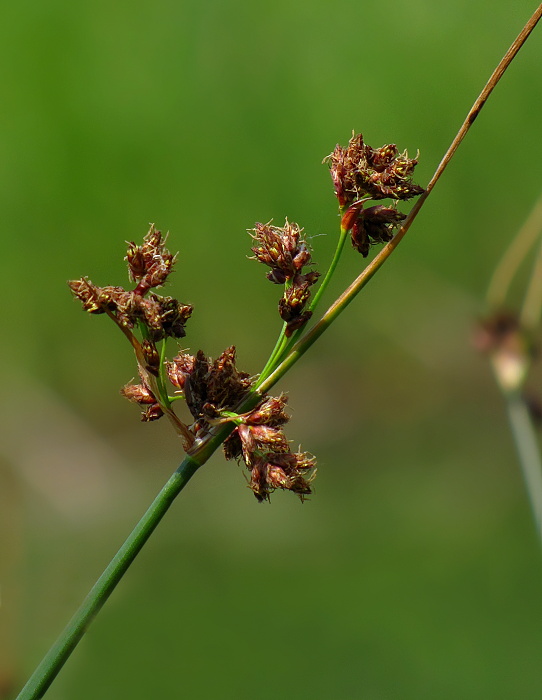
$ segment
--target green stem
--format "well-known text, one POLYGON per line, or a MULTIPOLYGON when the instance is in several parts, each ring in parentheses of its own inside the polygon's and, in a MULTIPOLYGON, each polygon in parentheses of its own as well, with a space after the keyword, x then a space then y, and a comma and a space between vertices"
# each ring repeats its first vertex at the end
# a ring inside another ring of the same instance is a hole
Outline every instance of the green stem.
MULTIPOLYGON (((314 311, 316 308, 319 301, 326 289, 335 271, 342 253, 346 239, 347 239, 348 231, 341 226, 340 233, 336 249, 328 270, 309 306, 307 310, 314 311)), ((303 332, 301 328, 299 332, 303 332)), ((341 215, 343 212, 341 208, 341 215)))
POLYGON ((516 446, 524 480, 529 499, 537 533, 542 545, 542 462, 538 442, 529 412, 524 400, 518 392, 505 394, 509 420, 516 446))
POLYGON ((259 384, 259 389, 262 393, 268 390, 306 351, 355 297, 374 275, 403 239, 417 215, 471 127, 490 95, 533 30, 542 17, 542 3, 534 12, 495 69, 469 111, 465 119, 433 175, 425 191, 417 200, 403 224, 394 237, 369 264, 350 286, 328 310, 317 324, 291 348, 282 362, 269 377, 259 384))
POLYGON ((17 697, 17 700, 35 700, 43 696, 82 637, 92 621, 107 600, 177 496, 200 466, 199 460, 187 456, 165 485, 93 587, 58 639, 43 659, 17 697))
MULTIPOLYGON (((15 700, 37 700, 43 696, 83 636, 92 621, 101 609, 173 502, 200 466, 204 464, 225 440, 235 427, 233 422, 213 428, 204 440, 196 442, 181 464, 161 490, 151 505, 111 561, 90 591, 82 604, 34 672, 15 700)), ((260 400, 260 394, 252 391, 240 404, 237 412, 241 413, 252 409, 260 400)))
MULTIPOLYGON (((284 322, 273 350, 258 378, 258 382, 261 382, 275 367, 277 359, 282 352, 286 337, 287 322, 284 322)), ((287 280, 284 287, 285 291, 290 287, 292 283, 291 280, 287 280)))
POLYGON ((285 337, 285 333, 287 324, 284 321, 282 328, 275 345, 271 354, 259 376, 258 382, 263 381, 264 378, 267 377, 270 372, 274 367, 277 358, 281 352, 285 337))
POLYGON ((167 338, 164 338, 161 343, 160 349, 159 372, 157 379, 157 384, 161 399, 167 408, 171 408, 171 402, 170 402, 166 386, 165 373, 166 347, 167 343, 167 338))
MULTIPOLYGON (((265 393, 289 370, 346 308, 376 273, 396 247, 410 226, 415 216, 414 207, 402 227, 393 240, 389 242, 345 291, 329 308, 317 324, 304 335, 289 351, 285 358, 267 378, 258 384, 259 393, 265 393)), ((417 213, 421 205, 416 208, 417 213)), ((417 205, 422 200, 418 200, 417 205)))
POLYGON ((504 306, 507 295, 513 280, 519 268, 540 236, 542 228, 542 197, 541 195, 528 218, 513 239, 496 267, 489 284, 486 299, 490 308, 500 309, 504 306))
MULTIPOLYGON (((291 338, 287 339, 285 335, 286 323, 285 323, 274 350, 259 377, 256 386, 259 387, 276 368, 280 362, 289 352, 305 329, 299 329, 293 334, 291 338)), ((348 230, 341 227, 339 239, 334 255, 327 272, 308 308, 313 313, 319 301, 327 287, 335 271, 345 244, 347 238, 348 230)))

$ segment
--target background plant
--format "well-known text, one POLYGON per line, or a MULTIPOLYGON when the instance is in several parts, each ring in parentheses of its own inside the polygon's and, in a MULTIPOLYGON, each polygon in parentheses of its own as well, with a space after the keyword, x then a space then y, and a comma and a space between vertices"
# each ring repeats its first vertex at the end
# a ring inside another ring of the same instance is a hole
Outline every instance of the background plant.
MULTIPOLYGON (((138 231, 151 216, 182 238, 183 255, 193 260, 203 238, 207 244, 205 273, 188 265, 179 274, 201 314, 190 330, 213 357, 234 340, 241 349, 240 366, 264 359, 278 329, 257 319, 274 301, 276 289, 259 285, 263 298, 245 297, 260 273, 249 262, 227 278, 227 295, 214 285, 246 252, 245 235, 224 242, 224 231, 242 231, 253 222, 291 211, 314 236, 337 229, 333 210, 321 217, 328 174, 313 160, 359 123, 377 144, 390 139, 422 150, 419 180, 425 182, 480 85, 531 7, 494 3, 489 33, 486 2, 467 7, 399 3, 391 16, 378 4, 273 6, 266 15, 242 3, 206 9, 205 19, 188 7, 114 7, 102 22, 95 10, 64 5, 12 7, 4 25, 9 110, 2 116, 5 141, 3 208, 7 220, 5 282, 18 298, 5 309, 5 326, 13 336, 5 351, 4 451, 2 519, 13 536, 6 558, 20 563, 3 585, 3 623, 11 590, 21 590, 18 619, 28 670, 83 594, 146 500, 168 473, 178 447, 167 426, 152 425, 152 438, 134 422, 133 408, 110 396, 126 372, 126 347, 108 326, 74 314, 58 281, 97 267, 112 280, 123 252, 116 231, 138 231), (380 26, 384 20, 395 51, 382 51, 381 34, 363 33, 363 55, 378 56, 378 68, 358 78, 360 26, 380 26), (341 51, 330 32, 341 9, 349 15, 341 51), (231 318, 231 299, 243 299, 244 319, 231 318), (195 160, 210 164, 203 182, 192 175, 195 160), (398 80, 398 56, 408 57, 408 78, 398 80), (27 550, 16 546, 21 529, 31 538, 27 550), (13 61, 13 42, 29 41, 13 61), (79 433, 81 415, 93 431, 79 433), (119 502, 127 476, 131 494, 119 502), (159 49, 148 51, 150 30, 159 49)), ((319 494, 308 509, 283 497, 264 513, 242 493, 236 469, 210 465, 179 515, 166 520, 161 537, 133 569, 131 582, 96 626, 54 691, 61 697, 131 694, 135 698, 179 688, 178 655, 188 659, 182 686, 193 694, 253 697, 262 675, 240 652, 250 638, 271 655, 285 635, 297 643, 299 660, 321 670, 312 677, 269 673, 262 698, 287 684, 298 697, 353 693, 348 673, 354 653, 360 670, 355 692, 392 689, 406 698, 428 694, 428 666, 442 698, 504 692, 536 697, 539 669, 531 651, 539 645, 536 547, 507 431, 495 431, 503 412, 483 363, 468 350, 469 322, 507 239, 537 196, 539 99, 540 43, 533 37, 447 175, 447 186, 435 192, 411 239, 351 317, 338 322, 334 341, 324 339, 287 383, 295 419, 295 438, 320 456, 319 494), (304 591, 309 620, 278 609, 263 633, 255 593, 265 583, 281 590, 287 582, 304 591), (181 579, 193 604, 178 618, 161 614, 164 601, 177 601, 181 579), (220 687, 200 664, 211 655, 216 659, 220 687), (136 681, 129 676, 135 662, 142 672, 136 681), (204 634, 208 614, 214 635, 204 634), (137 630, 126 645, 126 628, 137 630), (408 315, 402 301, 409 291, 408 315)), ((319 263, 333 254, 334 235, 318 237, 319 263)), ((350 256, 343 273, 352 276, 360 261, 350 256)))
POLYGON ((481 351, 487 355, 505 402, 512 434, 514 439, 537 534, 542 544, 542 459, 537 431, 542 413, 542 405, 535 385, 531 384, 530 376, 537 364, 542 304, 542 248, 539 241, 542 231, 542 198, 540 198, 525 222, 514 236, 492 276, 487 295, 488 315, 480 321, 475 337, 475 343, 481 351), (526 260, 533 259, 521 301, 513 299, 512 285, 526 260))

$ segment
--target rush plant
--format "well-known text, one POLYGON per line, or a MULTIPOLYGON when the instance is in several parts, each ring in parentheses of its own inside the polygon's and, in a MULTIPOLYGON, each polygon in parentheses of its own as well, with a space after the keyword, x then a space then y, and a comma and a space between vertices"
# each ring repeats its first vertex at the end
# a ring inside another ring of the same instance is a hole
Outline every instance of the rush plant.
POLYGON ((144 422, 167 418, 178 435, 187 455, 161 490, 18 696, 19 700, 28 700, 42 697, 85 632, 177 496, 201 466, 222 446, 226 459, 244 462, 250 488, 258 501, 267 501, 276 490, 293 491, 302 501, 310 494, 317 460, 308 452, 293 452, 283 430, 288 420, 285 395, 272 396, 268 393, 355 298, 399 244, 492 91, 542 15, 542 4, 534 13, 495 70, 465 120, 426 188, 412 182, 417 160, 391 144, 375 148, 367 144, 362 134, 353 134, 346 146, 339 145, 323 160, 328 164, 341 219, 336 251, 324 275, 315 270, 307 237, 300 225, 286 220, 283 226, 257 223, 251 231, 253 259, 267 267, 267 279, 281 289, 277 308, 283 326, 268 360, 258 375, 237 369, 235 347, 226 348, 218 358, 211 359, 201 350, 190 354, 176 342, 184 337, 193 308, 159 292, 174 269, 176 257, 166 247, 166 238, 152 225, 141 244, 129 243, 126 258, 131 287, 98 286, 85 277, 69 282, 71 291, 89 314, 109 316, 128 340, 135 354, 139 379, 121 389, 125 398, 138 405, 144 422), (373 248, 385 244, 365 268, 318 319, 318 307, 337 266, 349 237, 354 249, 366 259, 373 248), (408 215, 398 209, 399 202, 416 199, 408 215), (168 360, 168 350, 173 348, 173 356, 168 360))
POLYGON ((504 399, 511 431, 513 435, 538 537, 542 545, 542 458, 536 432, 542 421, 542 408, 538 396, 529 386, 529 378, 540 356, 539 342, 540 322, 542 307, 542 247, 540 240, 542 233, 542 198, 541 196, 527 220, 513 239, 494 272, 487 293, 488 315, 478 325, 475 336, 475 344, 489 359, 495 379, 504 399), (521 304, 515 303, 511 298, 510 290, 513 280, 518 276, 519 268, 538 243, 538 248, 529 281, 521 304))

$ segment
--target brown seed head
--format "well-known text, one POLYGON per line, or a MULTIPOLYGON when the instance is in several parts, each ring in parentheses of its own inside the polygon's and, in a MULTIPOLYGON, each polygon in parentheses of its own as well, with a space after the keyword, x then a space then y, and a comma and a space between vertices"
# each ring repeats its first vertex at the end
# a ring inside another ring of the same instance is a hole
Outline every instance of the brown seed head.
POLYGON ((153 223, 150 229, 144 238, 143 244, 139 246, 132 242, 128 244, 126 260, 128 264, 129 275, 131 280, 137 282, 135 293, 143 296, 151 288, 163 285, 171 272, 176 258, 165 247, 165 240, 162 236, 161 232, 156 230, 153 223))
POLYGON ((252 383, 248 373, 240 371, 236 368, 236 350, 234 345, 225 350, 214 362, 211 366, 207 382, 208 400, 219 410, 226 410, 234 408, 241 400, 245 395, 252 383))
POLYGON ((245 395, 252 383, 249 374, 237 370, 235 363, 235 346, 230 346, 214 362, 200 350, 195 357, 190 373, 181 371, 184 375, 183 386, 188 408, 196 420, 203 416, 212 417, 213 413, 217 417, 221 411, 233 409, 245 395))
POLYGON ((68 284, 73 294, 82 304, 84 310, 90 313, 100 314, 105 312, 101 305, 99 298, 100 289, 93 284, 88 278, 82 277, 81 279, 68 281, 68 284))
POLYGON ((193 371, 196 358, 188 353, 180 353, 170 362, 166 362, 166 370, 169 379, 172 385, 180 389, 183 389, 186 379, 193 371))
POLYGON ((399 153, 394 143, 375 149, 365 144, 361 133, 352 136, 346 149, 337 144, 335 150, 323 160, 329 163, 336 196, 341 207, 345 207, 366 196, 375 199, 391 198, 405 200, 425 192, 423 188, 411 182, 411 177, 418 160, 408 158, 407 152, 399 153))
POLYGON ((162 409, 158 403, 155 403, 142 412, 141 417, 142 422, 149 422, 157 420, 164 415, 162 409))
POLYGON ((182 304, 172 297, 163 297, 153 293, 145 298, 133 292, 132 298, 132 319, 141 319, 149 330, 152 340, 156 342, 166 337, 180 338, 186 336, 185 325, 193 310, 193 306, 182 304))
POLYGON ((141 415, 141 420, 147 422, 159 419, 164 414, 153 393, 147 384, 142 373, 140 373, 141 384, 128 384, 122 388, 120 393, 131 402, 136 403, 144 408, 141 415))
POLYGON ((309 284, 304 281, 298 284, 294 284, 285 290, 284 296, 279 300, 279 313, 282 319, 288 322, 298 317, 301 313, 310 296, 309 284))
POLYGON ((284 409, 287 402, 287 397, 283 394, 279 397, 269 397, 249 414, 245 418, 245 422, 250 425, 266 424, 272 426, 278 426, 283 425, 289 421, 289 416, 285 413, 284 409))
POLYGON ((267 276, 272 282, 281 284, 292 278, 311 262, 310 248, 301 235, 303 230, 295 223, 290 223, 287 219, 285 225, 281 227, 272 226, 270 223, 266 224, 257 223, 255 229, 250 233, 254 241, 253 251, 255 259, 272 268, 267 276))
POLYGON ((378 205, 365 209, 362 208, 357 210, 356 218, 351 230, 351 235, 352 245, 365 257, 367 256, 371 245, 390 241, 393 237, 393 231, 407 216, 391 206, 378 205))
POLYGON ((116 312, 120 304, 124 304, 124 299, 127 293, 122 287, 114 287, 110 286, 102 287, 95 286, 88 278, 84 277, 78 280, 74 280, 67 282, 70 288, 75 297, 81 301, 84 310, 90 313, 99 314, 107 312, 105 311, 116 312))
MULTIPOLYGON (((251 466, 251 477, 249 485, 259 501, 269 500, 272 492, 278 488, 292 491, 298 495, 302 500, 312 492, 310 484, 314 476, 314 472, 308 477, 304 476, 297 467, 298 455, 270 453, 255 458, 251 466)), ((304 455, 300 455, 304 461, 308 460, 304 455)), ((316 463, 312 458, 312 468, 316 463)))
POLYGON ((224 452, 227 459, 242 459, 251 473, 249 485, 259 501, 269 500, 270 494, 277 488, 291 490, 302 498, 311 493, 310 483, 315 475, 315 459, 307 453, 291 453, 289 445, 281 426, 289 418, 282 412, 287 399, 282 396, 278 398, 268 397, 251 413, 242 417, 245 421, 237 426, 224 444, 224 452), (263 422, 267 418, 269 423, 263 422))
POLYGON ((142 405, 148 405, 156 403, 156 399, 155 397, 147 386, 143 384, 127 384, 122 388, 120 393, 127 399, 132 402, 142 405))
POLYGON ((256 445, 256 449, 264 452, 283 453, 289 452, 289 444, 281 427, 273 427, 266 425, 255 425, 253 426, 247 426, 256 445))

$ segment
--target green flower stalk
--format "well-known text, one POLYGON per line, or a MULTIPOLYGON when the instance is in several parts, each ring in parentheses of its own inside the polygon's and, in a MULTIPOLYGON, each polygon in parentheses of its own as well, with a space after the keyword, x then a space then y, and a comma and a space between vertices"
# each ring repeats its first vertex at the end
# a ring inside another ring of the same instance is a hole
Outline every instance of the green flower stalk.
POLYGON ((273 268, 267 278, 276 283, 285 283, 284 297, 279 301, 279 312, 285 322, 274 349, 258 380, 258 386, 276 369, 302 335, 304 325, 310 319, 336 270, 349 233, 353 247, 366 258, 372 246, 392 241, 396 228, 408 217, 391 205, 375 205, 365 208, 367 202, 389 198, 393 200, 407 200, 425 193, 422 187, 411 181, 418 159, 408 159, 407 151, 400 153, 394 143, 375 149, 365 143, 362 134, 353 134, 346 148, 336 145, 335 150, 322 161, 328 163, 341 218, 339 238, 334 256, 319 288, 306 309, 310 294, 309 287, 315 282, 320 273, 314 272, 303 275, 295 269, 294 261, 299 261, 300 266, 311 263, 305 240, 299 242, 300 227, 287 225, 282 229, 258 224, 253 237, 257 241, 253 250, 256 259, 273 268), (291 251, 289 259, 285 259, 284 251, 291 251))

